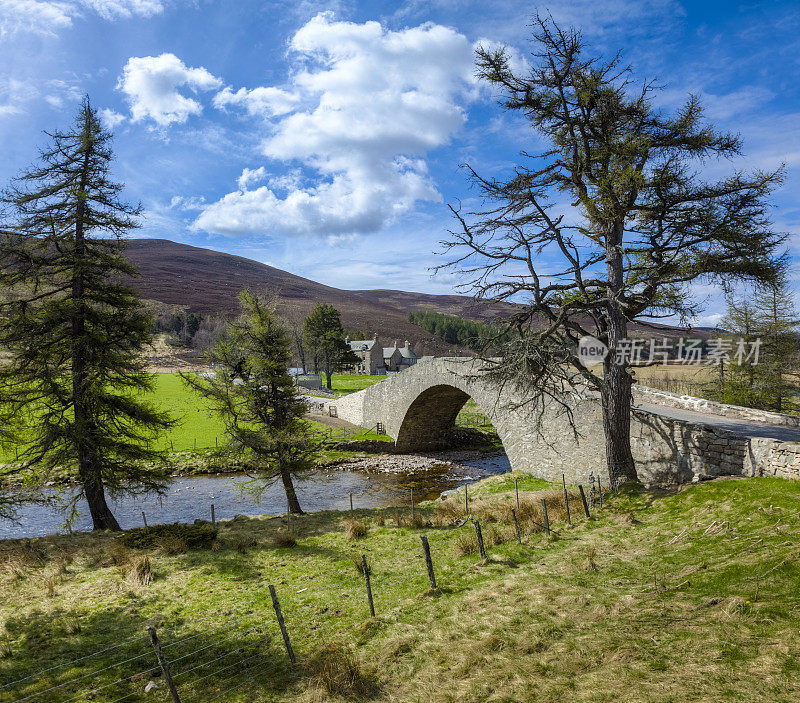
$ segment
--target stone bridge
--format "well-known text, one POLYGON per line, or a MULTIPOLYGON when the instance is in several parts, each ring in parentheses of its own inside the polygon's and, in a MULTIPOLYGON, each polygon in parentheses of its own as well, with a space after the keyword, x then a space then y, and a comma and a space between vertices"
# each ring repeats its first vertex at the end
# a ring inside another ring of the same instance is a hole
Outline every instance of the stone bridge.
MULTIPOLYGON (((362 391, 332 401, 339 418, 364 427, 374 427, 381 422, 401 452, 426 451, 444 448, 459 411, 471 396, 495 426, 513 469, 526 471, 550 480, 560 480, 563 472, 571 482, 586 482, 590 474, 605 475, 605 446, 599 401, 590 395, 574 394, 565 399, 571 409, 577 436, 563 407, 556 402, 546 406, 539 424, 535 413, 515 391, 499 388, 480 374, 479 361, 431 357, 362 391)), ((772 413, 765 413, 637 387, 632 423, 632 447, 640 479, 647 484, 684 482, 721 475, 773 475, 800 478, 800 418, 772 413)))

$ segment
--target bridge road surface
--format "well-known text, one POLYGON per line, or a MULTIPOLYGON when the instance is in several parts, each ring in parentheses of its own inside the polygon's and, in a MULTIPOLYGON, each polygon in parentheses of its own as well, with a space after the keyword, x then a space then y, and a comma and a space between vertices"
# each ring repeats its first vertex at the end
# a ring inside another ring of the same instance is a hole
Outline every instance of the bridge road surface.
POLYGON ((703 424, 730 431, 738 435, 748 437, 771 438, 783 441, 800 442, 800 428, 772 425, 740 419, 718 416, 695 411, 662 406, 653 404, 639 403, 634 405, 635 409, 673 419, 681 420, 697 424, 703 424))

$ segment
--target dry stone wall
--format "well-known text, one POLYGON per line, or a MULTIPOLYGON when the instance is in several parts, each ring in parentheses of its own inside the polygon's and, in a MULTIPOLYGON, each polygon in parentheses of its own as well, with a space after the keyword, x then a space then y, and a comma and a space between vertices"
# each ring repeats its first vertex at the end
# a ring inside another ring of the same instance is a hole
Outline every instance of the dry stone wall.
MULTIPOLYGON (((605 474, 605 445, 599 400, 587 394, 573 394, 564 398, 564 405, 552 402, 539 414, 517 393, 508 387, 500 389, 481 376, 478 361, 436 358, 422 360, 414 366, 368 388, 335 401, 338 417, 365 427, 373 427, 380 422, 401 451, 431 450, 443 446, 460 408, 471 396, 495 426, 513 467, 557 482, 563 473, 569 482, 586 482, 591 474, 605 474)), ((679 483, 723 475, 800 477, 800 444, 776 440, 744 437, 715 427, 692 423, 642 411, 634 411, 631 430, 632 447, 640 479, 646 483, 679 483)))

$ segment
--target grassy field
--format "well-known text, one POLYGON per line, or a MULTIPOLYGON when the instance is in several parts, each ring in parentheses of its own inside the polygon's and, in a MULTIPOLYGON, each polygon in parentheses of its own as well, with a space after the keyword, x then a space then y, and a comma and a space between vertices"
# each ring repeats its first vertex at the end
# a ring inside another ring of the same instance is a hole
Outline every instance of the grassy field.
POLYGON ((473 515, 481 519, 489 556, 482 562, 476 553, 473 527, 452 522, 463 515, 463 495, 418 508, 414 524, 407 509, 314 514, 293 520, 293 547, 279 518, 241 519, 222 524, 211 549, 188 550, 179 538, 143 549, 122 546, 120 537, 108 534, 48 538, 26 543, 2 543, 0 578, 0 685, 33 674, 33 678, 0 689, 0 700, 49 701, 166 701, 166 691, 155 674, 136 675, 156 665, 142 628, 155 623, 184 701, 287 701, 360 700, 391 701, 795 701, 800 695, 800 624, 798 551, 800 500, 799 484, 779 479, 722 480, 691 486, 675 494, 634 491, 614 496, 587 521, 573 502, 573 526, 566 525, 559 491, 535 493, 548 485, 526 476, 520 485, 523 544, 517 545, 510 522, 512 474, 487 480, 471 489, 473 515), (266 585, 274 583, 299 664, 288 664, 266 585), (439 590, 430 592, 419 537, 424 534, 430 542, 439 590), (355 563, 367 554, 377 617, 369 617, 363 577, 355 563), (547 496, 554 535, 544 536, 537 507, 541 495, 547 496), (124 646, 43 673, 39 672, 130 640, 124 646), (144 694, 148 680, 158 687, 144 694))
MULTIPOLYGON (((178 373, 157 373, 155 377, 155 387, 151 398, 153 403, 161 410, 168 412, 179 421, 171 430, 162 435, 156 443, 157 448, 177 452, 189 452, 197 450, 213 449, 224 444, 225 439, 223 423, 204 398, 184 384, 178 373)), ((335 388, 343 393, 354 392, 385 378, 378 376, 361 376, 337 374, 333 378, 335 388)), ((0 447, 0 463, 10 462, 15 459, 14 449, 10 447, 0 447)), ((311 422, 322 433, 327 434, 327 428, 320 423, 311 422)), ((375 433, 366 433, 361 439, 380 439, 375 433)))
POLYGON ((350 374, 332 374, 332 389, 338 391, 342 394, 347 394, 361 390, 387 378, 387 376, 354 375, 350 374))

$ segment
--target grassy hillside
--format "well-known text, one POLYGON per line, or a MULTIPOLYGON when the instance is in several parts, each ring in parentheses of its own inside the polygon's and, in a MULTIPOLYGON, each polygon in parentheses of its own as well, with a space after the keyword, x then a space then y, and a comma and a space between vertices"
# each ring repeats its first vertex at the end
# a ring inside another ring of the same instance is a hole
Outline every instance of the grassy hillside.
POLYGON ((306 701, 339 700, 412 701, 794 701, 800 696, 799 538, 800 486, 781 479, 722 480, 691 486, 676 494, 633 492, 614 497, 588 521, 573 512, 573 527, 566 526, 558 491, 534 493, 547 485, 527 476, 521 485, 524 544, 517 545, 510 522, 513 475, 488 479, 471 490, 473 514, 481 519, 489 553, 485 562, 474 553, 473 527, 452 522, 463 515, 463 495, 418 509, 416 526, 407 509, 307 515, 293 521, 294 546, 287 546, 285 525, 277 518, 239 519, 223 524, 211 549, 188 550, 179 535, 142 549, 123 545, 120 538, 106 533, 1 544, 0 685, 33 674, 33 678, 0 690, 0 700, 37 700, 167 701, 165 688, 149 669, 155 662, 142 636, 145 623, 157 624, 184 701, 306 701), (275 584, 299 664, 288 665, 266 585, 275 584), (419 538, 424 533, 430 542, 440 591, 430 593, 419 538), (377 617, 369 618, 363 577, 354 563, 368 555, 377 617), (554 536, 543 536, 536 507, 542 494, 548 497, 554 536), (125 646, 40 674, 36 673, 124 642, 125 646), (149 680, 157 688, 143 693, 149 680))

